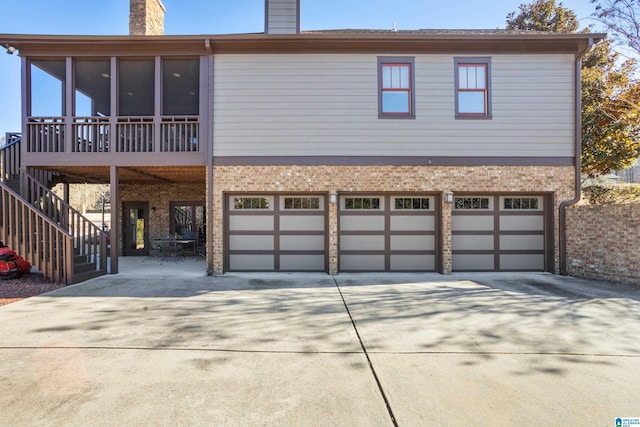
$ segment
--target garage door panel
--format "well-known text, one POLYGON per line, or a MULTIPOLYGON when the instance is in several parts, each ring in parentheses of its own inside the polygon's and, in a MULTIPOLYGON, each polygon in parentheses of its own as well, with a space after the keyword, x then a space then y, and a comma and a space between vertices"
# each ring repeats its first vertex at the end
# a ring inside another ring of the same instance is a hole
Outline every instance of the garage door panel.
POLYGON ((320 271, 325 269, 325 258, 323 254, 315 254, 305 255, 297 254, 293 255, 285 254, 280 255, 280 270, 299 271, 320 271))
POLYGON ((544 230, 544 218, 542 215, 530 216, 500 216, 500 230, 505 231, 522 231, 520 230, 540 231, 544 230))
POLYGON ((452 230, 457 231, 490 231, 494 229, 494 220, 493 216, 486 216, 488 215, 481 216, 467 215, 461 216, 453 216, 452 221, 452 230))
POLYGON ((494 270, 494 254, 453 254, 453 269, 458 271, 465 270, 494 270))
POLYGON ((435 237, 432 235, 390 235, 390 247, 392 251, 397 250, 435 250, 435 237))
POLYGON ((230 270, 264 271, 273 270, 275 269, 275 262, 274 255, 240 254, 230 254, 230 270))
POLYGON ((231 235, 229 238, 229 242, 230 250, 274 250, 274 240, 273 236, 249 235, 231 235))
POLYGON ((435 255, 391 255, 390 260, 390 266, 392 271, 416 271, 435 270, 435 255))
POLYGON ((325 217, 321 215, 306 215, 302 216, 298 215, 294 216, 284 215, 280 217, 280 230, 285 231, 324 231, 325 225, 325 217))
POLYGON ((544 254, 504 254, 500 256, 500 266, 502 270, 544 270, 544 254))
POLYGON ((343 215, 340 219, 340 231, 384 231, 385 227, 385 220, 384 216, 372 215, 343 215))
POLYGON ((385 237, 382 235, 344 235, 340 237, 340 249, 344 251, 345 250, 385 250, 385 237))
POLYGON ((280 250, 299 250, 301 251, 320 250, 325 250, 325 239, 324 235, 280 235, 280 250))
POLYGON ((344 271, 385 271, 385 259, 384 255, 351 255, 345 254, 340 256, 340 268, 344 271))
POLYGON ((232 215, 229 219, 229 231, 274 231, 274 217, 270 215, 232 215))
POLYGON ((491 233, 491 235, 452 235, 452 247, 456 250, 494 250, 494 237, 491 233))
POLYGON ((501 250, 544 250, 544 235, 502 235, 500 238, 500 246, 501 250))
POLYGON ((435 218, 431 215, 427 216, 407 215, 398 215, 390 217, 390 231, 430 231, 435 229, 435 218))
POLYGON ((229 208, 227 215, 226 242, 226 268, 232 271, 326 271, 326 211, 323 198, 317 195, 274 195, 229 195, 227 200, 229 208))

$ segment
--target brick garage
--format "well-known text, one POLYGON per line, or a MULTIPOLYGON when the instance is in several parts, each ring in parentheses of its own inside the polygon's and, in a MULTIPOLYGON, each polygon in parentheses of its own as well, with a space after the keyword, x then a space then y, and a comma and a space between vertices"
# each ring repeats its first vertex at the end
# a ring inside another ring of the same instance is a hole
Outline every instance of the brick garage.
POLYGON ((587 278, 640 285, 640 204, 585 205, 568 207, 567 212, 567 272, 571 275, 587 278))
MULTIPOLYGON (((560 202, 573 197, 574 167, 526 166, 520 167, 486 166, 452 167, 436 166, 380 166, 215 166, 213 181, 213 213, 214 231, 213 252, 213 272, 219 275, 224 268, 224 194, 230 192, 234 193, 327 192, 366 192, 373 193, 396 192, 439 192, 511 193, 524 192, 551 193, 555 196, 553 210, 557 211, 560 202)), ((442 203, 442 240, 440 244, 443 272, 451 272, 451 205, 442 203)), ((329 259, 329 273, 335 273, 338 269, 338 213, 336 204, 330 204, 328 233, 329 239, 328 255, 329 259)), ((557 246, 554 247, 555 269, 558 268, 557 246)), ((554 235, 558 235, 557 217, 554 221, 554 235)))

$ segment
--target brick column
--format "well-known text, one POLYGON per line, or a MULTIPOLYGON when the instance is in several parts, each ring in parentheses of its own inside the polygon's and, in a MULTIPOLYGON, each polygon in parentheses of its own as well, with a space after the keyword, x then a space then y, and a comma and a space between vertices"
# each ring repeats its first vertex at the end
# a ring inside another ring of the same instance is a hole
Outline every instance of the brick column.
POLYGON ((442 226, 442 234, 441 251, 443 274, 451 274, 452 270, 452 238, 451 234, 452 226, 452 203, 445 203, 445 193, 448 191, 443 191, 441 196, 442 226))
POLYGON ((328 221, 329 233, 328 261, 329 265, 329 274, 338 274, 338 202, 334 203, 329 203, 328 221))

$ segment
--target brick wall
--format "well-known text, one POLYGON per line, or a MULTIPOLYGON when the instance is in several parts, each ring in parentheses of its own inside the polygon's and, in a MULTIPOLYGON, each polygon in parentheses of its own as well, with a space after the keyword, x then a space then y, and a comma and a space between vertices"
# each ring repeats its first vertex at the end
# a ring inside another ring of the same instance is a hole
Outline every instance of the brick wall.
POLYGON ((567 271, 571 275, 587 278, 640 285, 640 204, 595 205, 572 206, 567 209, 567 271))
POLYGON ((165 8, 161 0, 130 0, 129 35, 164 35, 164 24, 165 8))
MULTIPOLYGON (((149 227, 148 231, 150 239, 155 239, 168 235, 170 230, 170 202, 176 202, 180 201, 185 202, 200 201, 205 205, 206 187, 204 182, 200 184, 146 185, 121 185, 120 190, 119 213, 113 213, 117 214, 119 229, 122 230, 122 215, 121 211, 123 202, 148 202, 150 211, 149 214, 149 227)), ((122 233, 120 233, 120 248, 122 248, 122 233)))
MULTIPOLYGON (((554 214, 560 202, 573 197, 574 167, 499 167, 375 166, 215 166, 214 170, 213 189, 214 219, 213 270, 216 275, 223 272, 224 250, 223 199, 226 192, 348 192, 431 192, 443 193, 447 191, 484 193, 497 192, 527 192, 554 193, 554 214)), ((444 272, 451 272, 451 205, 442 203, 442 223, 443 239, 441 243, 444 272)), ((331 273, 336 272, 338 263, 337 207, 332 205, 329 212, 329 264, 331 273)), ((557 214, 554 219, 555 236, 558 231, 557 214)), ((557 270, 558 254, 556 246, 555 255, 557 270)))

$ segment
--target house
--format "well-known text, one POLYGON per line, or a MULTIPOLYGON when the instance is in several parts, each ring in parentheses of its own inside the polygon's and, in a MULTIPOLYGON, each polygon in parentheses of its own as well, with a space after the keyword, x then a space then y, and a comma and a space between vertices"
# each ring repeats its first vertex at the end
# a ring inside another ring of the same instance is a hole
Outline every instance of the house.
MULTIPOLYGON (((596 33, 562 34, 497 30, 448 30, 384 31, 380 30, 300 31, 299 0, 266 0, 264 34, 172 36, 151 34, 139 25, 158 28, 165 12, 160 0, 132 0, 131 35, 123 36, 0 35, 0 45, 19 52, 22 64, 21 200, 32 206, 34 197, 27 194, 34 182, 87 182, 110 183, 112 214, 110 256, 111 273, 118 272, 118 257, 148 254, 150 240, 167 234, 196 233, 206 242, 206 272, 218 274, 230 271, 431 271, 439 272, 528 270, 558 272, 562 267, 563 208, 579 194, 580 58, 605 35, 596 33)), ((88 245, 77 240, 89 232, 64 228, 59 238, 65 243, 67 257, 88 245)), ((63 222, 81 223, 71 210, 61 216, 63 222)), ((87 255, 90 260, 107 259, 103 248, 87 255)), ((6 223, 0 237, 12 243, 6 223)), ((95 242, 105 237, 93 230, 95 242)))

